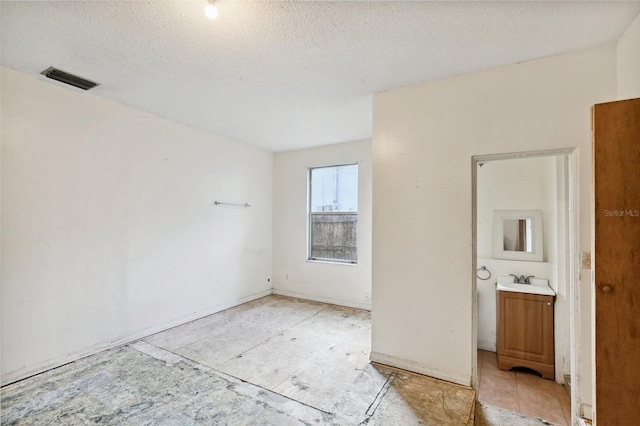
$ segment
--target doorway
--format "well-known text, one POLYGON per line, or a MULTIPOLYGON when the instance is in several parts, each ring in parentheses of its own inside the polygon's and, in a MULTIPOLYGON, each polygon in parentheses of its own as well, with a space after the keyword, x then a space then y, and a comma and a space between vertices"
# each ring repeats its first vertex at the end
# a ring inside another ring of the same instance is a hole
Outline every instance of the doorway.
MULTIPOLYGON (((554 417, 546 419, 562 424, 561 417, 565 418, 567 424, 571 424, 571 398, 563 386, 572 377, 576 378, 576 369, 575 326, 579 307, 574 304, 578 292, 576 263, 577 230, 575 153, 573 149, 480 156, 472 157, 473 177, 473 268, 475 273, 472 278, 474 304, 474 387, 478 390, 479 400, 482 402, 481 375, 493 368, 496 375, 506 379, 495 383, 496 390, 503 387, 517 394, 516 373, 521 379, 522 385, 534 375, 524 376, 528 372, 511 373, 495 368, 495 357, 497 338, 496 315, 496 277, 514 275, 533 276, 547 280, 555 293, 554 308, 555 381, 535 385, 545 390, 549 398, 556 396, 565 407, 564 417, 560 406, 554 417), (494 214, 499 211, 540 211, 542 215, 543 241, 540 248, 543 253, 542 261, 536 261, 501 258, 494 250, 495 239, 500 237, 494 234, 494 214), (513 385, 507 382, 513 375, 513 385)), ((526 398, 518 403, 517 398, 503 401, 504 408, 526 413, 533 408, 524 409, 526 398)), ((574 378, 570 392, 575 396, 580 384, 574 378)), ((493 385, 487 375, 484 381, 486 390, 493 385)), ((554 416, 548 409, 537 416, 554 416)), ((557 401, 548 401, 557 405, 557 401)))

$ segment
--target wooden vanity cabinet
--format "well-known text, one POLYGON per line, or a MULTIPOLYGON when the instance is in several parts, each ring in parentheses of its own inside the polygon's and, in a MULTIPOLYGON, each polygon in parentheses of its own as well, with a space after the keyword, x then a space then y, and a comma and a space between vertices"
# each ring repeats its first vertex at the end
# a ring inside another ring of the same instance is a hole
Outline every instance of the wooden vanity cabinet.
POLYGON ((525 367, 537 371, 545 378, 555 380, 554 331, 554 296, 532 294, 504 291, 498 291, 497 310, 497 345, 498 369, 509 370, 514 367, 525 367))

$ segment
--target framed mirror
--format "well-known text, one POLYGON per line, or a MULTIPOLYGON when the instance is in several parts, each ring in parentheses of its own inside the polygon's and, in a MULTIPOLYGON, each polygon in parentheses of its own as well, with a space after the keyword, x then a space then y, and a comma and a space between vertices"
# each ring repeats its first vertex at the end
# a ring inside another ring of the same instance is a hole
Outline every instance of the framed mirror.
POLYGON ((498 259, 532 261, 543 261, 544 257, 543 248, 542 215, 542 211, 536 210, 494 210, 493 227, 493 258, 498 259))

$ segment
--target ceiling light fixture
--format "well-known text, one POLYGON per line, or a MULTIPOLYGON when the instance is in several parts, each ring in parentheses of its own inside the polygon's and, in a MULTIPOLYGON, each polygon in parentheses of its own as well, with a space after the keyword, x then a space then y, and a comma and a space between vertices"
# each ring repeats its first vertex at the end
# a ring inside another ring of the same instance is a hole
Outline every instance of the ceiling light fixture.
POLYGON ((214 20, 218 18, 218 14, 219 14, 218 10, 215 4, 215 0, 207 0, 207 4, 205 8, 205 14, 209 19, 214 20))

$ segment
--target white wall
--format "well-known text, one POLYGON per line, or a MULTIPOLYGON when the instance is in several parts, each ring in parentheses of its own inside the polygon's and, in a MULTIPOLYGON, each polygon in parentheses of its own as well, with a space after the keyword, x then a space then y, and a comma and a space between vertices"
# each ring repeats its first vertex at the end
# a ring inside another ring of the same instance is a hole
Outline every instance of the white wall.
MULTIPOLYGON (((482 258, 492 258, 493 226, 493 211, 498 210, 543 210, 543 233, 544 261, 548 262, 557 257, 555 246, 557 233, 557 223, 556 213, 557 209, 556 188, 556 157, 545 157, 525 158, 489 161, 477 169, 477 257, 482 258)), ((519 264, 523 262, 513 262, 519 264)))
POLYGON ((617 43, 617 99, 621 100, 640 97, 640 15, 638 15, 630 25, 617 43))
POLYGON ((272 212, 272 153, 219 137, 134 109, 2 68, 2 383, 6 383, 59 364, 271 292, 272 212), (214 200, 251 203, 251 208, 213 206, 214 200))
POLYGON ((371 305, 371 153, 371 141, 360 141, 278 153, 274 154, 273 273, 273 281, 274 293, 349 306, 370 309, 371 305), (358 265, 307 261, 307 222, 308 200, 307 196, 308 168, 314 167, 358 162, 358 222, 357 235, 358 265))
MULTIPOLYGON (((389 91, 374 95, 373 161, 374 165, 373 186, 373 312, 372 358, 381 361, 466 385, 471 383, 473 358, 472 349, 473 330, 472 307, 473 303, 471 157, 478 155, 577 147, 578 151, 579 221, 580 250, 590 252, 590 202, 591 172, 590 137, 590 106, 614 99, 616 94, 616 46, 607 46, 591 50, 508 66, 468 75, 389 91)), ((589 278, 583 274, 583 280, 588 290, 589 278)))

